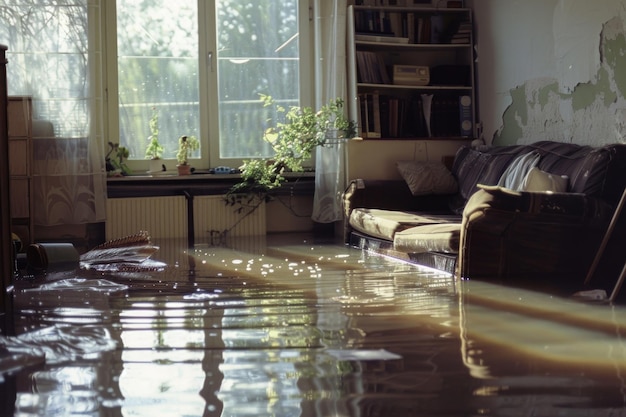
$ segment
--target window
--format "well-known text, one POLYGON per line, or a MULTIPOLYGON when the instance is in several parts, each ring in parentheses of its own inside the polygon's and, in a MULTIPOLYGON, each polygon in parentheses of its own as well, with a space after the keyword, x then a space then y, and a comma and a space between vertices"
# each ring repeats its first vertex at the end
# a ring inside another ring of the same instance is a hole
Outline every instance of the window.
POLYGON ((119 143, 129 149, 129 165, 136 170, 147 169, 145 150, 150 132, 150 118, 158 119, 158 138, 164 149, 162 157, 168 168, 172 169, 180 135, 195 135, 200 139, 201 147, 192 163, 197 169, 220 165, 238 166, 242 159, 270 155, 271 150, 261 138, 268 115, 259 99, 259 93, 268 94, 284 104, 308 104, 311 88, 302 80, 311 80, 305 70, 310 67, 311 58, 300 51, 312 51, 308 44, 308 2, 301 0, 176 0, 153 0, 139 2, 135 0, 117 0, 114 12, 107 20, 116 24, 117 67, 110 71, 109 86, 109 103, 117 96, 117 108, 110 109, 109 137, 114 138, 119 131, 119 143))

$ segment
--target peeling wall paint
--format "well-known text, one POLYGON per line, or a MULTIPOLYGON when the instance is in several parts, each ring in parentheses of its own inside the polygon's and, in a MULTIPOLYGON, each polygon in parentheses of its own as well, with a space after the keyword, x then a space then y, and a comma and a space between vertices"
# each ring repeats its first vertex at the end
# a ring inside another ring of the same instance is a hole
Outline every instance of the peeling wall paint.
POLYGON ((619 142, 626 144, 626 0, 604 0, 598 3, 585 0, 528 0, 522 3, 515 0, 475 0, 473 4, 478 35, 478 84, 479 106, 486 142, 500 145, 533 142, 539 140, 552 140, 594 145, 619 142), (509 33, 520 33, 521 28, 526 31, 521 40, 525 45, 520 50, 520 38, 511 40, 501 32, 496 34, 495 28, 501 28, 502 18, 514 26, 509 33), (546 18, 537 20, 544 26, 539 28, 530 17, 533 11, 546 15, 551 12, 551 24, 546 18), (514 76, 500 76, 498 72, 515 66, 514 76), (535 31, 543 35, 543 42, 537 42, 535 31), (527 18, 514 20, 513 14, 527 18), (536 65, 535 60, 542 60, 542 65, 536 65), (528 53, 515 53, 521 50, 528 53))

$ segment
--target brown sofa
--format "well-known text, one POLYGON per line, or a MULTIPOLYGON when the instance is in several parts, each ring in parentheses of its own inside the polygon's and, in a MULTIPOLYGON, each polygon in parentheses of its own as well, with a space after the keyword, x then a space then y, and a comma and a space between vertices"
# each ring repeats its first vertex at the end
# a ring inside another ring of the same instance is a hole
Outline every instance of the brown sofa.
POLYGON ((345 215, 345 241, 351 245, 409 259, 420 264, 455 273, 460 277, 502 281, 511 280, 580 285, 584 280, 610 219, 626 185, 626 144, 615 144, 598 147, 583 146, 567 143, 544 141, 528 145, 475 148, 467 146, 459 149, 449 170, 457 183, 456 192, 414 195, 405 180, 351 180, 343 196, 345 215), (562 185, 567 188, 549 192, 525 184, 512 189, 506 180, 532 168, 544 177, 560 179, 565 176, 562 185), (514 172, 528 155, 533 157, 533 164, 514 172))

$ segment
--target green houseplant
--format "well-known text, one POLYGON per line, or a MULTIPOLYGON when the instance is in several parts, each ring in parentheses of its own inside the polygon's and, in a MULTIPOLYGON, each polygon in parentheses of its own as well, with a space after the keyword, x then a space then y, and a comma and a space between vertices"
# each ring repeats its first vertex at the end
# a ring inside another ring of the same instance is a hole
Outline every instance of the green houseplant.
POLYGON ((194 136, 189 136, 183 135, 178 139, 179 147, 176 156, 178 163, 177 168, 180 175, 190 175, 190 165, 188 164, 188 160, 192 152, 199 149, 200 145, 199 140, 194 136))
POLYGON ((157 172, 162 170, 162 165, 160 161, 164 150, 163 146, 162 146, 159 141, 158 112, 154 106, 152 109, 152 115, 149 122, 150 134, 148 138, 148 142, 145 155, 146 159, 150 159, 150 165, 149 172, 157 172))
POLYGON ((230 194, 239 193, 257 193, 266 194, 269 190, 279 187, 286 179, 283 174, 287 172, 300 172, 304 171, 303 164, 311 158, 312 153, 317 146, 323 146, 333 141, 350 139, 356 136, 356 124, 345 116, 343 99, 338 98, 332 99, 316 111, 310 107, 292 106, 288 108, 276 103, 274 99, 268 95, 261 94, 260 98, 264 107, 271 107, 278 120, 269 120, 274 124, 265 130, 262 138, 271 145, 274 152, 274 157, 246 160, 240 168, 242 180, 231 188, 230 194))
POLYGON ((344 101, 339 98, 333 99, 316 111, 310 107, 291 106, 287 108, 279 104, 270 96, 261 94, 260 99, 264 106, 275 116, 267 120, 272 124, 263 133, 263 139, 270 144, 274 154, 271 158, 261 158, 246 160, 240 168, 242 180, 232 186, 225 197, 226 204, 233 206, 240 216, 236 223, 227 229, 218 233, 221 238, 225 235, 241 221, 256 210, 261 204, 271 200, 271 190, 279 187, 286 179, 285 172, 304 172, 304 164, 309 161, 312 154, 316 147, 356 137, 356 124, 344 115, 344 101))

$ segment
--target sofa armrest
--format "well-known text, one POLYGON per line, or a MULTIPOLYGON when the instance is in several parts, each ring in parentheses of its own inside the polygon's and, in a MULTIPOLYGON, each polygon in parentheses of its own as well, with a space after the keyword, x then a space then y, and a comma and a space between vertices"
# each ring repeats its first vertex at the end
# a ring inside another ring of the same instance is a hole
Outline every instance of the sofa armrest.
POLYGON ((487 204, 490 208, 529 214, 557 215, 583 219, 588 217, 603 216, 610 216, 611 210, 610 206, 600 200, 581 193, 570 193, 514 191, 504 187, 478 184, 479 195, 470 197, 462 213, 470 215, 472 211, 485 209, 487 204))
POLYGON ((612 213, 611 207, 603 201, 581 194, 565 193, 519 192, 495 186, 481 186, 479 190, 471 196, 464 210, 461 230, 458 273, 463 278, 476 278, 502 281, 519 280, 555 284, 582 285, 583 281, 612 213))

